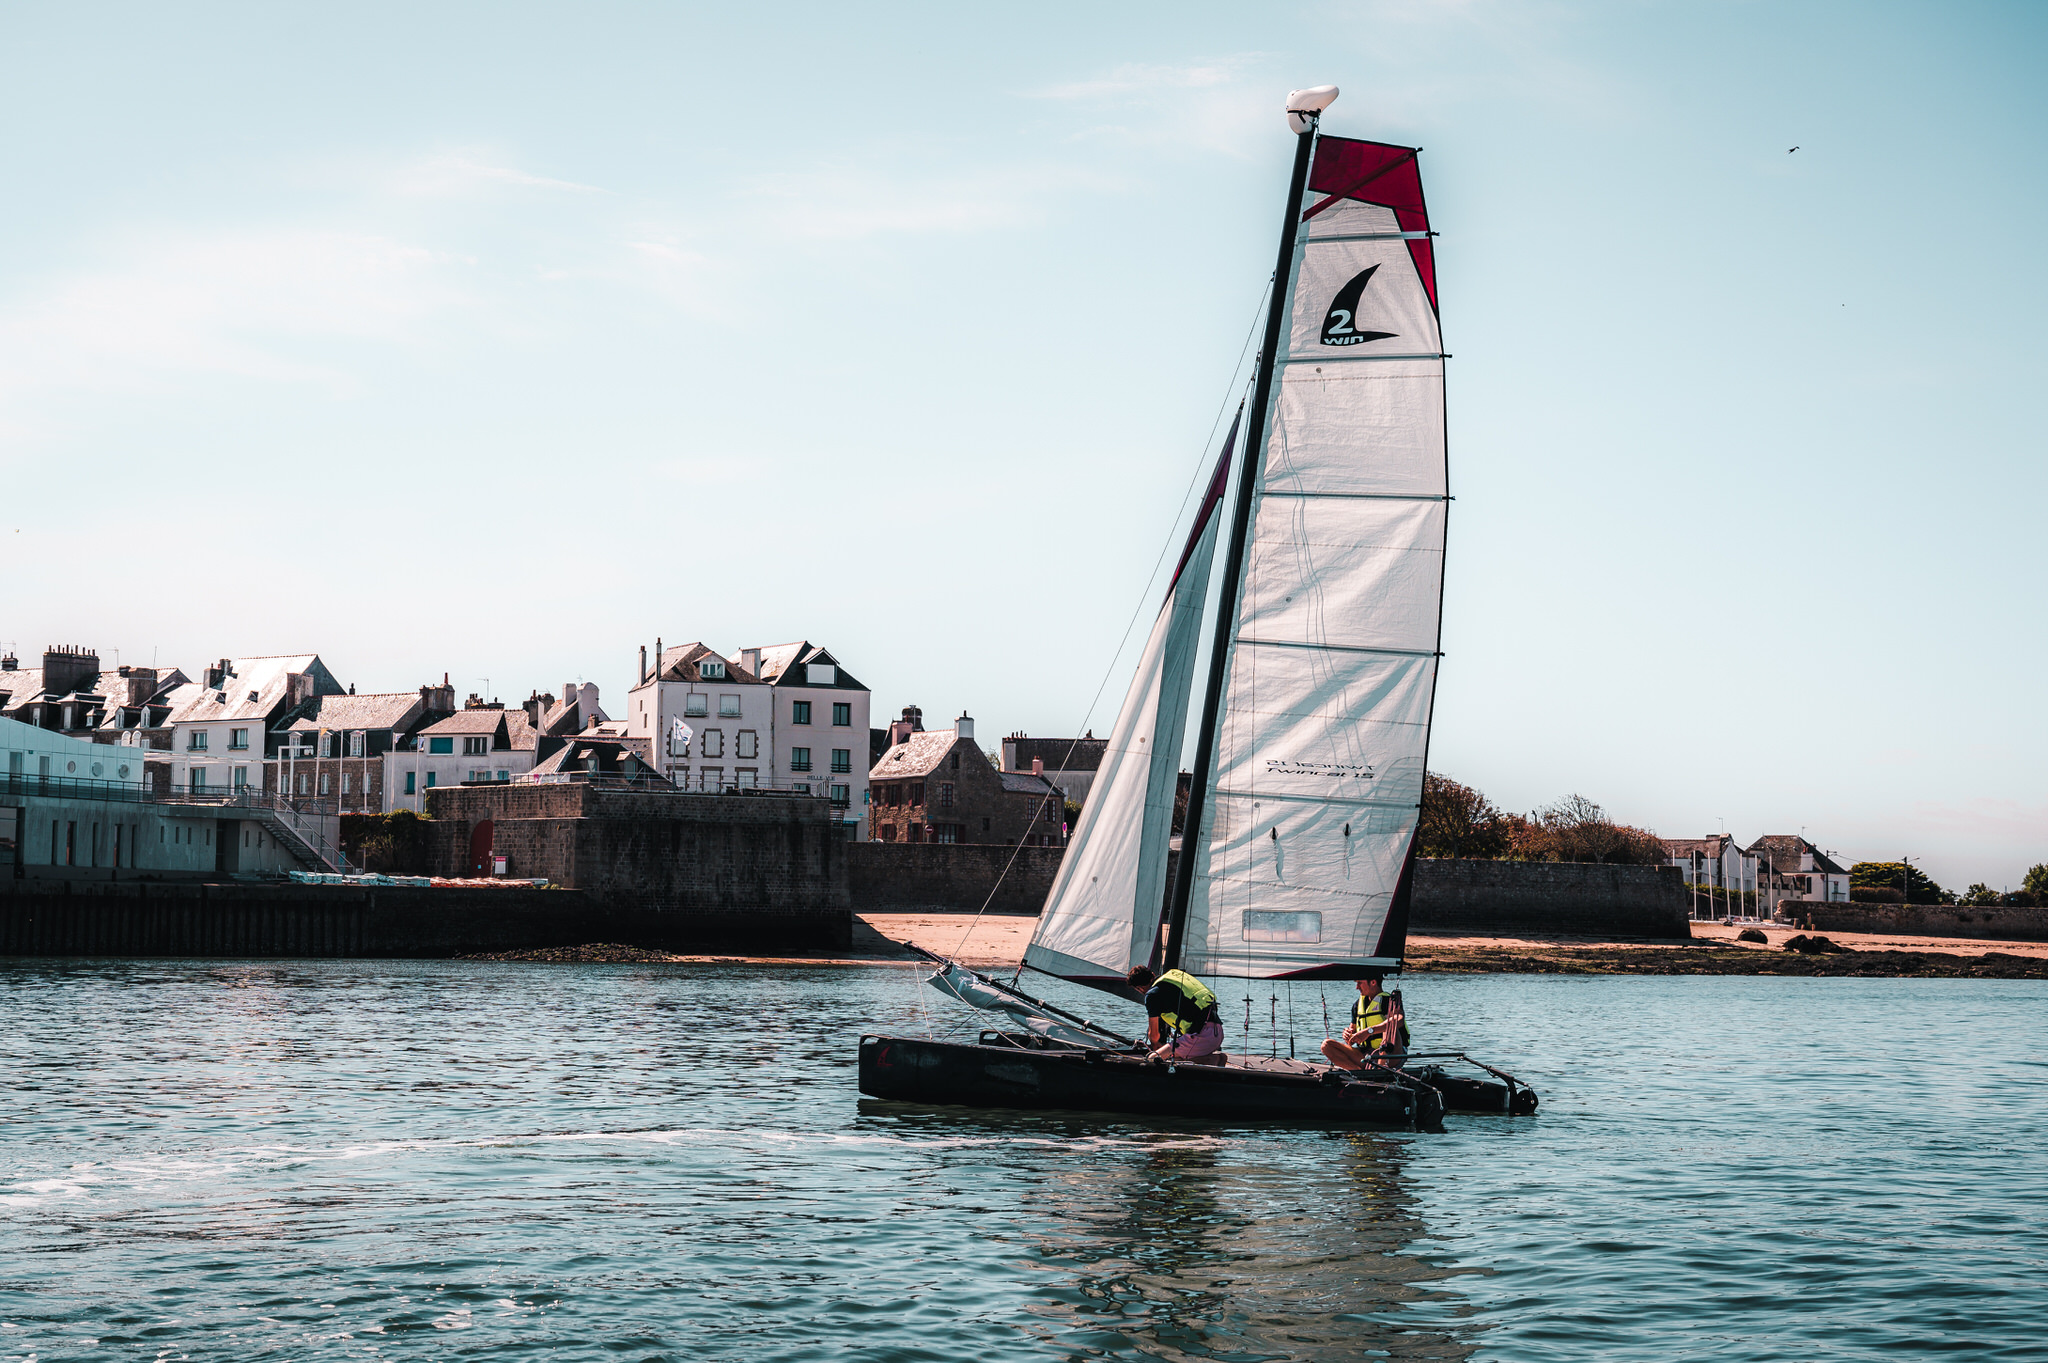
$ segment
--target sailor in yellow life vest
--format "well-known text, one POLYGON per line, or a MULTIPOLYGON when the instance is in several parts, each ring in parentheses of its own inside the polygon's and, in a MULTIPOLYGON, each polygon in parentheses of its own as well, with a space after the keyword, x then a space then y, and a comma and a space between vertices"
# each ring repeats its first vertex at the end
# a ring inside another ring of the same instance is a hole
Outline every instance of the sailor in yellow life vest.
POLYGON ((1357 981, 1358 997, 1354 1002, 1352 1025, 1345 1030, 1343 1040, 1325 1039, 1321 1051, 1335 1067, 1347 1070, 1361 1070, 1369 1065, 1399 1067, 1405 1058, 1410 1035, 1398 1000, 1383 991, 1381 978, 1370 975, 1357 981))
POLYGON ((1148 1036, 1152 1058, 1189 1060, 1214 1054, 1222 1045, 1223 1036, 1216 996, 1193 976, 1174 968, 1156 976, 1150 968, 1140 965, 1129 972, 1126 982, 1143 993, 1149 1017, 1148 1036))

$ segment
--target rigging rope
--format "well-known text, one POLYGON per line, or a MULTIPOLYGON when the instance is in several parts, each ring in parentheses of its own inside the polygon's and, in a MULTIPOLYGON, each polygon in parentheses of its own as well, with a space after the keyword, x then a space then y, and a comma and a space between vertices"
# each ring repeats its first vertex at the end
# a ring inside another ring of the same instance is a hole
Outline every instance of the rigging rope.
MULTIPOLYGON (((1252 321, 1225 392, 1195 465, 1192 477, 1168 530, 1167 535, 1117 647, 1083 717, 1080 728, 1084 732, 1142 613, 1152 586, 1174 542, 1174 531, 1195 492, 1202 484, 1202 476, 1223 415, 1229 408, 1229 394, 1237 390, 1237 382, 1260 322, 1272 284, 1270 278, 1260 294, 1252 321)), ((1007 877, 1023 845, 1021 837, 952 954, 956 956, 962 951, 1007 877)), ((1081 739, 1077 736, 1071 743, 1060 769, 1076 750, 1081 739)), ((1022 960, 1011 978, 1013 986, 1021 977, 1022 960)), ((1050 799, 1049 794, 1039 807, 1041 811, 1050 799)))

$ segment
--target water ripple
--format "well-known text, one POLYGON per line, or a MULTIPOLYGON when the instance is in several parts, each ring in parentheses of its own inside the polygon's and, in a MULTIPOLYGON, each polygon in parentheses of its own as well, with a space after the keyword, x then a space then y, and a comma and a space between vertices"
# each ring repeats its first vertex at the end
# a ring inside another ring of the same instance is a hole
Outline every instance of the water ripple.
MULTIPOLYGON (((10 1119, 0 1139, 0 1359, 1086 1359, 1861 1359, 1941 1352, 1998 1360, 2042 1356, 2032 1322, 2048 1302, 2040 1014, 2048 989, 2039 982, 1446 977, 1407 984, 1429 1040, 1505 1058, 1545 1090, 1539 1119, 1464 1118, 1425 1136, 922 1109, 858 1098, 851 1041, 863 1030, 971 1023, 889 970, 128 961, 0 963, 0 1072, 10 1119)), ((1303 1020, 1319 1014, 1314 993, 1287 1000, 1303 1020)))

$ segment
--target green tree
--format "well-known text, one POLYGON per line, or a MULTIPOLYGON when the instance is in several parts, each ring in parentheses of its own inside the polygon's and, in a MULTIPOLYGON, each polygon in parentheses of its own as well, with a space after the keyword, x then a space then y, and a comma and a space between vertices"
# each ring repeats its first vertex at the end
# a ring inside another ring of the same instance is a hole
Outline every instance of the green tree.
POLYGON ((1851 888, 1873 888, 1903 890, 1908 903, 1923 904, 1954 903, 1954 893, 1945 890, 1922 873, 1919 868, 1898 862, 1857 862, 1850 869, 1851 888))
POLYGON ((2028 870, 2023 879, 2022 890, 2032 898, 2035 903, 2048 903, 2048 864, 2037 864, 2028 870))
POLYGON ((2001 899, 2000 893, 1992 890, 1983 883, 1972 883, 1958 901, 1963 905, 1988 907, 1997 905, 2001 899))

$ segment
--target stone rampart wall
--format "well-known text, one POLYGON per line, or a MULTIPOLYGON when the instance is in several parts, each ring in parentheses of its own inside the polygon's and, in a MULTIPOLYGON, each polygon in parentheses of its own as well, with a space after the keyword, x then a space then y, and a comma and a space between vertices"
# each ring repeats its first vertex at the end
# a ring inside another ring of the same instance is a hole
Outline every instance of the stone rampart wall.
POLYGON ((45 886, 0 893, 0 956, 357 957, 445 958, 467 954, 610 942, 667 950, 717 949, 769 954, 844 946, 847 913, 681 913, 600 899, 584 892, 533 888, 439 888, 240 884, 153 885, 139 882, 70 886, 67 894, 45 886))
MULTIPOLYGON (((1679 868, 1493 861, 1419 860, 1410 928, 1414 934, 1534 932, 1642 937, 1687 937, 1688 904, 1679 868)), ((869 843, 850 846, 850 885, 855 911, 919 910, 972 911, 980 909, 1013 853, 1017 856, 989 909, 999 912, 1036 913, 1044 906, 1064 849, 869 843)))
POLYGON ((1889 933, 1977 939, 2048 941, 2048 907, 1982 907, 1822 902, 1789 899, 1780 906, 1785 915, 1803 926, 1810 916, 1817 932, 1889 933))
POLYGON ((978 911, 986 901, 990 912, 1037 914, 1043 907, 1064 853, 1064 848, 1014 847, 991 844, 915 844, 867 842, 847 844, 850 900, 855 911, 978 911), (988 902, 1000 878, 1000 891, 988 902))
POLYGON ((1680 868, 1456 859, 1419 859, 1410 927, 1411 934, 1535 932, 1635 937, 1689 937, 1689 905, 1680 868))
POLYGON ((465 875, 474 831, 489 819, 491 850, 509 858, 509 876, 542 879, 579 891, 612 909, 645 909, 702 917, 705 933, 730 941, 744 940, 752 921, 768 947, 792 933, 811 936, 817 923, 836 922, 828 946, 851 941, 846 844, 835 810, 826 799, 791 796, 724 796, 602 788, 579 783, 515 785, 463 787, 436 794, 430 801, 429 860, 438 874, 465 875))

